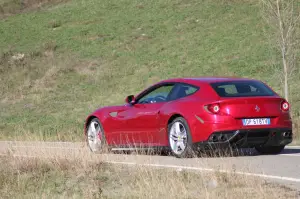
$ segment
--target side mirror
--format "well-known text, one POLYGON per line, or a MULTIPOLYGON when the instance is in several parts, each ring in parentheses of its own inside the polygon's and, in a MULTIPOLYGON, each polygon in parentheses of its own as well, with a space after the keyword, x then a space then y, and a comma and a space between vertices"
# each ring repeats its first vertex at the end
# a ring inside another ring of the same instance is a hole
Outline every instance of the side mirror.
POLYGON ((129 103, 130 104, 134 104, 135 103, 135 99, 134 95, 130 95, 126 97, 125 102, 129 103))

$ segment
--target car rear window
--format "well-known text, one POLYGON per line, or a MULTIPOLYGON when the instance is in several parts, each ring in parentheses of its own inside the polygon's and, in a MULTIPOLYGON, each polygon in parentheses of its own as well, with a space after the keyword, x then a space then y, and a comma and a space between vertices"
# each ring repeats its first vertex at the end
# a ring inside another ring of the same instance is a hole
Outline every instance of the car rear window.
POLYGON ((217 92, 220 97, 241 97, 262 96, 272 96, 276 95, 270 88, 263 83, 258 81, 254 81, 248 80, 250 81, 238 81, 222 82, 212 83, 211 85, 216 92, 217 92))

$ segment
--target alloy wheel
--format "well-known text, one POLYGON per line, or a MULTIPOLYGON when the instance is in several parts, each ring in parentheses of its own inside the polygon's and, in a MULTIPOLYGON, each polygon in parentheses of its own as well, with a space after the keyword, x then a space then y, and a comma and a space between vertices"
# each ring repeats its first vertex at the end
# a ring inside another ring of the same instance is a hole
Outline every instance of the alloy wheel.
POLYGON ((102 134, 100 124, 96 121, 92 121, 89 125, 87 133, 88 144, 91 151, 95 152, 100 150, 101 148, 101 142, 102 134))
POLYGON ((179 121, 177 121, 173 123, 170 130, 169 137, 170 146, 173 152, 178 155, 182 154, 185 150, 187 146, 187 132, 185 127, 184 124, 179 121))

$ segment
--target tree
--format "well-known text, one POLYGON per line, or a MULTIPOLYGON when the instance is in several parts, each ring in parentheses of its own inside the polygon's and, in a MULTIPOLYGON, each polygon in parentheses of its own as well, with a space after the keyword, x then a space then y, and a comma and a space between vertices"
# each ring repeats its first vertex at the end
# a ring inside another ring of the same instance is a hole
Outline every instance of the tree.
POLYGON ((299 1, 291 0, 261 0, 263 7, 263 15, 265 19, 273 30, 275 40, 279 51, 280 51, 282 63, 282 75, 284 83, 283 86, 285 99, 288 100, 289 96, 289 81, 288 83, 290 77, 296 69, 296 64, 297 49, 299 49, 299 43, 297 40, 297 33, 299 29, 300 10, 299 9, 300 5, 299 1))

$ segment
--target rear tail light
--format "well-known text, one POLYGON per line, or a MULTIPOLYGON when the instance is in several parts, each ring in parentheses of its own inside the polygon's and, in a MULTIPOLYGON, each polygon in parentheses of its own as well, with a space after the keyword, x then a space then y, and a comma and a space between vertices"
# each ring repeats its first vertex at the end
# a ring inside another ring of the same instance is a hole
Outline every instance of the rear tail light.
POLYGON ((281 110, 285 111, 289 111, 290 107, 289 103, 287 101, 283 101, 281 104, 281 110))
POLYGON ((216 104, 210 104, 206 106, 207 110, 210 112, 214 114, 218 114, 220 111, 220 106, 217 102, 216 104))

